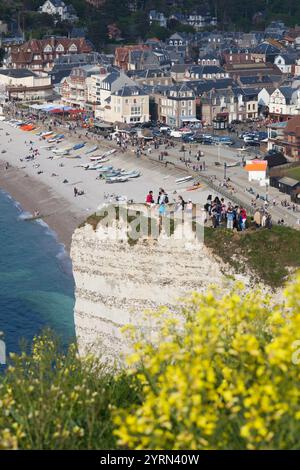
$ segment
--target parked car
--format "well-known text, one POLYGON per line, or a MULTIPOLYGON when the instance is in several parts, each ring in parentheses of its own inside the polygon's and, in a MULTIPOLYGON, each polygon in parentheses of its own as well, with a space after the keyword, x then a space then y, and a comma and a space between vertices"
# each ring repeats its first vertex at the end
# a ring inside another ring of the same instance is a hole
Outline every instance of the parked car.
POLYGON ((256 140, 247 140, 249 141, 245 141, 245 145, 248 146, 254 146, 258 147, 260 146, 260 142, 256 140))

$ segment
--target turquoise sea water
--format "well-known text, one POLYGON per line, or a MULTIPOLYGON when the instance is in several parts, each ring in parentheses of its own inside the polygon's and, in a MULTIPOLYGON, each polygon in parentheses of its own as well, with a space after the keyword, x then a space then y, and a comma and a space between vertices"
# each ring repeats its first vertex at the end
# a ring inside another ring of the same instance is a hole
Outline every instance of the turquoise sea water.
POLYGON ((71 262, 64 250, 62 245, 58 243, 54 233, 41 221, 32 222, 24 221, 24 213, 19 205, 7 194, 0 190, 0 329, 4 334, 7 352, 18 352, 20 348, 20 339, 25 338, 29 343, 32 338, 46 327, 50 327, 60 336, 65 345, 75 337, 73 312, 74 302, 74 284, 71 267, 71 262))

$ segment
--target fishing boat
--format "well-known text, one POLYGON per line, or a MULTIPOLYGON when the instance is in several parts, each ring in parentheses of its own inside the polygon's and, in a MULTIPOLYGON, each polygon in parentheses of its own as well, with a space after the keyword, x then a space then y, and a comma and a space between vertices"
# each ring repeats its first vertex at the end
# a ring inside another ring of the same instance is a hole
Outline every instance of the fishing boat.
POLYGON ((46 145, 39 147, 42 149, 46 149, 50 150, 56 147, 55 146, 54 144, 48 144, 50 145, 46 145))
POLYGON ((176 184, 186 183, 187 182, 192 180, 193 178, 192 176, 189 176, 185 177, 179 178, 175 180, 176 184))
POLYGON ((73 155, 68 153, 70 152, 67 152, 64 156, 69 159, 81 159, 81 156, 79 155, 73 155))
POLYGON ((123 171, 125 170, 121 171, 121 176, 127 177, 130 178, 136 178, 140 176, 141 174, 141 172, 137 170, 129 171, 123 171))
POLYGON ((106 172, 104 176, 104 177, 108 179, 113 177, 122 176, 119 171, 115 171, 113 170, 109 172, 106 172))
POLYGON ((101 163, 98 162, 93 164, 94 165, 87 164, 89 163, 85 164, 82 164, 83 167, 87 170, 101 170, 103 166, 103 164, 101 164, 110 160, 108 159, 101 161, 101 163))
POLYGON ((102 173, 109 172, 113 170, 113 166, 101 166, 103 167, 99 168, 100 172, 102 173))
POLYGON ((53 135, 55 134, 51 131, 47 132, 43 132, 41 135, 42 138, 44 139, 48 138, 53 135))
POLYGON ((72 149, 72 147, 64 147, 66 148, 53 149, 52 152, 56 154, 66 154, 66 152, 69 153, 72 149))
POLYGON ((74 150, 78 150, 84 147, 85 145, 85 143, 77 143, 79 144, 75 144, 72 148, 74 150))
POLYGON ((94 152, 98 149, 98 146, 96 145, 92 147, 91 148, 86 150, 85 154, 87 155, 94 152))
POLYGON ((106 183, 114 183, 127 182, 128 180, 128 178, 120 176, 115 176, 117 177, 111 177, 106 179, 106 183))
POLYGON ((95 166, 109 161, 109 158, 100 158, 102 159, 91 160, 91 166, 95 166))

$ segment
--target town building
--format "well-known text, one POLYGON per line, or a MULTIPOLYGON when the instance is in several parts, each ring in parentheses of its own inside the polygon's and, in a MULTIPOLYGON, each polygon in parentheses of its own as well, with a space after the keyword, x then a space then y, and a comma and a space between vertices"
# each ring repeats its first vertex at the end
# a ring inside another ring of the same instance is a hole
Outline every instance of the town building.
POLYGON ((196 106, 195 95, 192 89, 190 89, 186 84, 178 84, 171 87, 161 87, 156 91, 154 92, 153 97, 155 104, 157 115, 157 119, 161 122, 173 127, 181 127, 186 123, 196 121, 196 106))
POLYGON ((274 60, 274 64, 280 69, 283 74, 293 74, 294 76, 295 70, 296 61, 298 58, 299 54, 295 53, 283 53, 278 55, 277 55, 274 60))
POLYGON ((201 65, 207 65, 220 66, 220 60, 218 56, 213 54, 205 53, 207 54, 205 54, 198 58, 198 64, 201 65))
POLYGON ((268 149, 274 149, 283 153, 283 155, 289 158, 296 160, 300 160, 300 115, 297 115, 286 121, 273 124, 270 124, 268 128, 268 149))
POLYGON ((235 120, 244 120, 244 105, 242 101, 242 95, 239 88, 226 87, 226 88, 218 90, 212 88, 208 91, 204 92, 200 97, 200 116, 203 123, 209 125, 213 125, 214 122, 223 122, 223 128, 227 128, 230 123, 235 120))
POLYGON ((111 94, 107 100, 102 113, 102 119, 107 122, 132 124, 137 123, 144 123, 149 121, 149 97, 139 86, 130 86, 126 85, 111 94))
POLYGON ((60 19, 60 21, 65 21, 74 22, 78 21, 78 17, 74 8, 71 4, 67 5, 61 0, 46 0, 39 8, 38 12, 48 14, 56 17, 60 19))
POLYGON ((105 4, 105 0, 85 0, 86 3, 96 8, 100 8, 101 7, 105 4))
POLYGON ((269 183, 269 181, 267 178, 267 174, 268 162, 264 160, 259 160, 253 159, 255 160, 247 160, 244 168, 248 173, 248 181, 251 182, 257 182, 262 185, 265 185, 269 183))
POLYGON ((129 72, 126 74, 135 81, 138 85, 143 86, 155 86, 159 85, 166 86, 171 86, 173 83, 170 72, 165 70, 159 69, 149 69, 145 70, 129 72))
POLYGON ((227 72, 222 68, 216 65, 193 65, 187 70, 185 74, 185 78, 192 79, 192 80, 199 79, 221 79, 228 78, 229 76, 228 72, 227 72))
POLYGON ((110 70, 110 68, 105 70, 102 67, 100 73, 91 76, 91 80, 90 101, 93 105, 94 111, 96 119, 112 121, 106 117, 109 115, 108 110, 110 110, 110 103, 112 94, 126 86, 129 87, 135 87, 136 83, 121 70, 114 69, 110 70))
POLYGON ((282 86, 278 88, 271 94, 269 104, 269 116, 273 119, 280 121, 285 121, 290 117, 300 113, 300 88, 294 88, 291 86, 282 86))
POLYGON ((22 69, 25 68, 35 71, 50 71, 53 67, 55 59, 56 59, 63 55, 68 55, 86 53, 92 52, 93 48, 91 44, 84 38, 63 38, 51 37, 51 38, 39 40, 37 39, 32 39, 20 45, 11 47, 9 59, 7 59, 7 63, 10 68, 22 69))
POLYGON ((98 65, 87 65, 80 67, 74 67, 71 72, 69 76, 64 78, 61 82, 60 87, 60 92, 62 100, 66 104, 81 108, 85 108, 87 103, 91 101, 90 93, 89 91, 92 84, 92 80, 91 76, 101 72, 101 67, 98 65))
POLYGON ((0 35, 4 34, 5 36, 8 32, 8 24, 2 20, 0 20, 0 35))
POLYGON ((167 28, 167 19, 164 13, 156 11, 157 10, 151 10, 149 13, 149 22, 151 26, 154 23, 158 24, 161 27, 167 28))
POLYGON ((53 93, 53 86, 51 82, 51 78, 46 74, 38 74, 26 69, 0 69, 0 86, 3 90, 9 101, 14 100, 31 101, 51 99, 53 93))

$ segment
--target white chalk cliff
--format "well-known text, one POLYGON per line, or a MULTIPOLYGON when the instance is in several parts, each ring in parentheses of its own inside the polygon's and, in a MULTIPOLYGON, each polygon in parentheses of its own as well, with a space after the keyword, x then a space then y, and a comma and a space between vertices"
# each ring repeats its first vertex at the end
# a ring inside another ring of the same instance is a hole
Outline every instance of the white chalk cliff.
POLYGON ((91 350, 106 358, 118 358, 129 349, 120 328, 127 324, 137 324, 142 313, 146 310, 153 310, 162 305, 172 307, 190 291, 204 291, 210 284, 219 284, 226 281, 220 270, 221 266, 202 243, 194 239, 192 233, 186 233, 184 237, 167 237, 162 234, 156 239, 141 239, 134 245, 128 243, 127 234, 122 232, 123 228, 119 226, 119 238, 114 237, 113 231, 98 224, 96 231, 91 225, 87 224, 75 231, 72 241, 71 255, 76 286, 75 323, 80 352, 91 350))

